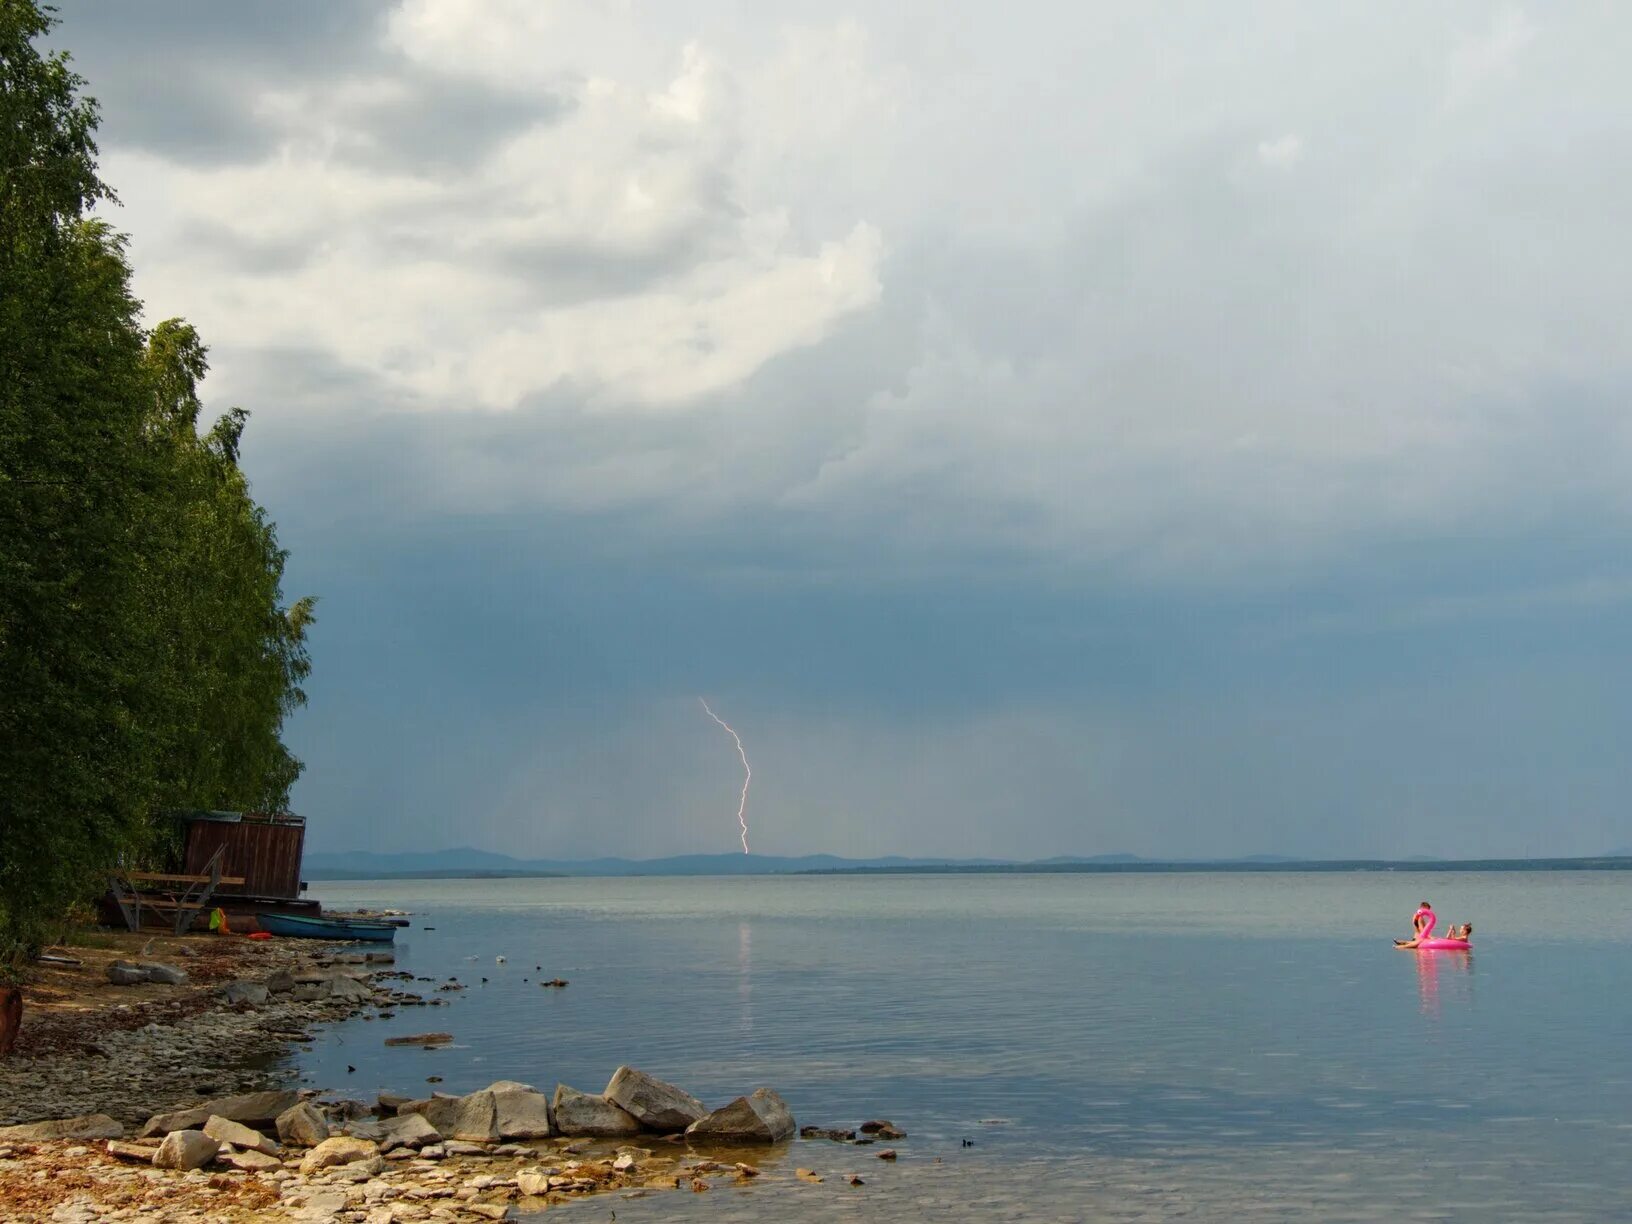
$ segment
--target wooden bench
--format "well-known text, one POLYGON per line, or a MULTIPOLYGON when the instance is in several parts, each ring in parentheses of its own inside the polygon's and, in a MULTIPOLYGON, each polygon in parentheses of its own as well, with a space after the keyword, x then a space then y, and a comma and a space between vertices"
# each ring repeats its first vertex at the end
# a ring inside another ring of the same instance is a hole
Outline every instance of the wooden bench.
POLYGON ((190 928, 198 914, 206 908, 216 890, 223 884, 243 885, 244 877, 225 877, 220 873, 224 847, 217 850, 206 865, 207 874, 164 873, 128 870, 111 873, 109 879, 110 889, 128 928, 134 932, 140 930, 143 909, 150 910, 157 916, 170 915, 175 935, 180 935, 190 928))

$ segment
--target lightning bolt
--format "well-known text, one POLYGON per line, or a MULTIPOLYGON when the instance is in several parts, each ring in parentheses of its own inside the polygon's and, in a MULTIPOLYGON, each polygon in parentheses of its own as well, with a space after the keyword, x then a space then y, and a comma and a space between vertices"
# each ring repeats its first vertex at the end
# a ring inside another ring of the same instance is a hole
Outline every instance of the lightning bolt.
POLYGON ((732 727, 716 714, 705 699, 699 696, 698 700, 707 714, 732 737, 744 766, 745 776, 739 803, 738 818, 741 829, 742 846, 745 854, 749 853, 748 836, 748 828, 745 818, 746 803, 752 772, 741 739, 732 727))

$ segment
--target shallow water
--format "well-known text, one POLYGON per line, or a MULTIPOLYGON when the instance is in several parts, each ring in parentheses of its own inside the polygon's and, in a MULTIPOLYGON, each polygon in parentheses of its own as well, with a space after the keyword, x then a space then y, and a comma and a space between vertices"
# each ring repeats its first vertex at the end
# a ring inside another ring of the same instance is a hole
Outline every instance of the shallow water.
POLYGON ((886 1116, 911 1133, 893 1167, 859 1148, 800 1142, 787 1160, 831 1174, 825 1183, 617 1202, 620 1220, 764 1218, 816 1219, 1381 1218, 1632 1218, 1628 1041, 1632 1020, 1632 881, 1625 873, 1476 873, 789 877, 324 883, 329 907, 398 905, 416 913, 398 941, 399 968, 468 985, 443 1008, 406 1008, 391 1020, 349 1022, 325 1034, 300 1064, 307 1080, 362 1096, 380 1088, 466 1091, 502 1078, 599 1090, 618 1063, 633 1063, 716 1103, 761 1084, 777 1087, 802 1123, 830 1125, 886 1116), (1425 891, 1445 921, 1475 921, 1474 954, 1397 952, 1391 945, 1425 891), (454 1032, 454 1048, 385 1049, 384 1036, 431 1029, 454 1032), (540 989, 539 977, 569 978, 566 990, 540 989), (868 1185, 852 1189, 836 1175, 855 1170, 868 1185))

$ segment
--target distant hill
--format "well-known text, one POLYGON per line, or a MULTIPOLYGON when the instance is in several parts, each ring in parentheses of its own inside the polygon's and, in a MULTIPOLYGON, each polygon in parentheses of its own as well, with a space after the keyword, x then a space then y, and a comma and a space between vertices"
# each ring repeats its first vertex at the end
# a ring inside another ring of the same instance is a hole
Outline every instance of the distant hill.
POLYGON ((1002 860, 887 857, 859 860, 827 855, 788 857, 733 853, 678 856, 647 860, 607 857, 588 860, 524 860, 468 847, 436 852, 379 853, 364 851, 307 853, 302 874, 312 880, 394 878, 529 876, 699 876, 781 874, 864 869, 883 870, 992 867, 1006 865, 1002 860))

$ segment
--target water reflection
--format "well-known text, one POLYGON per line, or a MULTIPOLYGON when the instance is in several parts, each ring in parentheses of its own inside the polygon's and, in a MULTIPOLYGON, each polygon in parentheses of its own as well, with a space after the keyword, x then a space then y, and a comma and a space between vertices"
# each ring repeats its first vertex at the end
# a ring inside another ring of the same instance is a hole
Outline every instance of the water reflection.
POLYGON ((1471 1001, 1471 982, 1473 963, 1472 952, 1447 950, 1443 951, 1413 951, 1416 962, 1421 1014, 1438 1020, 1441 1013, 1441 974, 1446 977, 1446 994, 1455 1002, 1471 1001))
POLYGON ((740 1026, 744 1032, 751 1032, 753 1027, 752 992, 752 927, 748 922, 740 922, 738 933, 738 995, 740 1018, 740 1026))
POLYGON ((1475 997, 1471 955, 1392 950, 1399 881, 1327 872, 1316 877, 772 877, 731 880, 394 881, 332 888, 330 902, 411 907, 419 924, 398 943, 398 968, 434 982, 473 971, 463 957, 482 948, 485 987, 441 996, 434 1026, 456 1032, 456 1045, 433 1053, 384 1046, 382 1039, 434 1027, 424 1010, 335 1028, 298 1059, 313 1085, 404 1092, 435 1072, 444 1091, 469 1092, 501 1078, 595 1086, 628 1062, 720 1103, 763 1083, 777 1088, 802 1122, 835 1125, 888 1116, 912 1136, 889 1169, 864 1149, 813 1141, 794 1145, 793 1165, 819 1169, 828 1180, 787 1186, 811 1214, 785 1213, 782 1198, 719 1190, 627 1203, 629 1221, 762 1219, 1243 1218, 1535 1218, 1548 1213, 1605 1219, 1604 1204, 1632 1201, 1624 1154, 1632 1073, 1603 1051, 1625 1047, 1632 989, 1632 876, 1464 876, 1435 885, 1449 911, 1491 914, 1475 997), (1553 935, 1583 910, 1596 916, 1591 936, 1561 943, 1553 935), (524 979, 545 962, 573 985, 551 993, 524 979), (1308 932, 1284 933, 1285 913, 1319 914, 1308 932), (703 1040, 681 1017, 707 1017, 722 1040, 703 1040))

